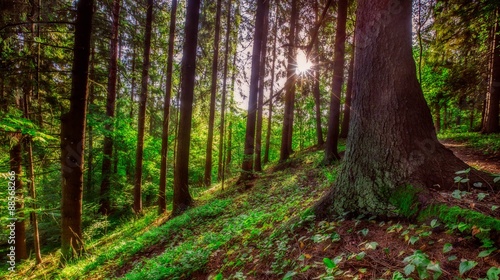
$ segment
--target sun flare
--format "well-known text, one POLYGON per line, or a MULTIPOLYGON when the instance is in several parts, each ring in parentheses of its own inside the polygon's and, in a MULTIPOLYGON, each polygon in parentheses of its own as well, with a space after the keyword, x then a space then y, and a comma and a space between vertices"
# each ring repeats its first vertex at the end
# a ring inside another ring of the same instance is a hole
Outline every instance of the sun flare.
POLYGON ((313 66, 312 62, 308 60, 306 55, 303 51, 299 51, 297 54, 296 61, 296 74, 299 75, 307 73, 311 68, 313 66))

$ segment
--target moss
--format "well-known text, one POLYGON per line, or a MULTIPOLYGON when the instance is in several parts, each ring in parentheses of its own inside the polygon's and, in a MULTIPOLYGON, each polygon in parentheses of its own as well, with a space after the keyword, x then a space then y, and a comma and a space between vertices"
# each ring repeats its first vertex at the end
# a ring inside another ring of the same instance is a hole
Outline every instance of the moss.
POLYGON ((483 214, 476 211, 471 210, 462 208, 457 206, 450 206, 442 204, 436 204, 428 207, 422 211, 419 215, 419 220, 425 220, 431 217, 435 217, 437 218, 449 226, 456 225, 460 223, 466 223, 471 229, 473 225, 474 226, 485 229, 490 229, 496 231, 500 231, 500 220, 483 214))
POLYGON ((408 218, 415 218, 419 211, 419 204, 417 196, 420 190, 409 185, 407 185, 402 187, 396 188, 392 193, 388 202, 396 208, 396 214, 403 217, 408 218))

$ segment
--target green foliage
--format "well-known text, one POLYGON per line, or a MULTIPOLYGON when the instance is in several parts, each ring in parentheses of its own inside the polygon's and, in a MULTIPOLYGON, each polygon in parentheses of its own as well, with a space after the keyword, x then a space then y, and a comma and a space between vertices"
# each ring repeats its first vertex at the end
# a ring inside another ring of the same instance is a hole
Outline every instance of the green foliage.
POLYGON ((498 231, 500 230, 500 220, 480 213, 472 210, 462 208, 458 206, 449 206, 440 204, 438 205, 433 205, 426 208, 419 214, 419 219, 425 219, 429 217, 436 217, 448 225, 454 225, 462 229, 462 231, 466 229, 471 229, 473 225, 479 228, 490 229, 498 231))
POLYGON ((434 279, 438 279, 443 273, 440 267, 439 263, 432 262, 428 257, 428 255, 419 250, 416 250, 413 255, 407 257, 402 261, 407 264, 404 269, 406 276, 408 276, 416 270, 421 280, 429 277, 431 272, 434 279))
POLYGON ((500 134, 483 134, 475 132, 458 133, 448 132, 443 132, 438 135, 438 137, 443 140, 450 140, 460 142, 464 142, 466 146, 482 151, 485 154, 494 154, 500 152, 500 134))
POLYGON ((415 217, 418 213, 419 209, 419 204, 417 200, 417 195, 419 192, 419 190, 411 186, 408 185, 398 188, 392 193, 389 201, 391 205, 395 206, 398 214, 404 217, 409 218, 415 217))

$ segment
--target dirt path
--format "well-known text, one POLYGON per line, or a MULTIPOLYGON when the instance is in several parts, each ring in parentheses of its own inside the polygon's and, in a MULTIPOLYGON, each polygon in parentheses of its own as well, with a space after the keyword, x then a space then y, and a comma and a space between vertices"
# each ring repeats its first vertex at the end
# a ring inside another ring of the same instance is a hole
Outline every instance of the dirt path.
POLYGON ((484 155, 481 151, 468 147, 463 143, 450 140, 441 140, 441 143, 446 147, 454 152, 454 154, 468 164, 475 168, 495 174, 500 174, 500 155, 484 155))

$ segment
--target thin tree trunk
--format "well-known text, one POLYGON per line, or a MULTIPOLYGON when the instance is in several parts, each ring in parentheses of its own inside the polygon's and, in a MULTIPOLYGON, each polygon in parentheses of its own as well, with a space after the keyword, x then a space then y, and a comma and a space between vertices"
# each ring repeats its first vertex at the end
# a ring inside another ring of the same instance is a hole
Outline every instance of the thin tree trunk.
POLYGON ((345 49, 346 31, 347 9, 348 4, 346 0, 339 0, 337 6, 337 18, 336 33, 334 51, 334 58, 332 91, 330 103, 330 111, 329 115, 327 135, 325 151, 325 163, 329 164, 334 161, 340 159, 337 148, 339 135, 340 103, 344 72, 344 61, 345 49))
POLYGON ((500 106, 499 108, 500 98, 500 6, 497 10, 494 37, 493 41, 492 56, 492 65, 491 69, 489 85, 489 89, 486 96, 486 106, 484 120, 483 122, 482 133, 496 133, 500 132, 499 114, 500 106))
POLYGON ((102 170, 102 178, 100 192, 100 205, 99 212, 104 215, 110 214, 111 208, 110 195, 111 171, 111 161, 113 157, 113 149, 114 141, 113 137, 115 112, 117 91, 118 53, 118 43, 120 14, 120 0, 113 0, 112 17, 112 28, 110 44, 110 52, 109 71, 107 89, 107 95, 106 110, 107 122, 105 126, 106 133, 104 139, 102 170))
POLYGON ((351 55, 351 59, 348 72, 348 77, 346 90, 346 94, 344 110, 344 116, 342 122, 341 129, 340 138, 347 138, 349 129, 350 118, 351 112, 352 90, 353 82, 353 77, 354 63, 355 55, 354 48, 355 50, 355 46, 353 43, 353 49, 351 55))
POLYGON ((262 151, 262 137, 263 115, 263 104, 265 85, 266 68, 267 48, 267 43, 269 20, 269 1, 266 1, 263 29, 262 42, 260 62, 259 81, 258 99, 257 112, 257 117, 255 145, 255 160, 254 169, 257 173, 262 171, 262 151))
MULTIPOLYGON (((314 70, 313 94, 314 95, 315 105, 316 128, 317 144, 318 146, 322 146, 324 143, 323 132, 322 128, 321 115, 321 110, 320 87, 320 81, 321 77, 320 72, 320 67, 316 66, 314 70)), ((319 51, 319 42, 314 43, 314 53, 316 57, 315 62, 317 66, 320 62, 319 51)), ((320 24, 319 19, 318 0, 315 0, 314 3, 315 16, 316 23, 319 27, 320 24)))
POLYGON ((273 57, 271 69, 270 95, 269 100, 268 119, 266 139, 264 158, 264 163, 268 163, 269 161, 271 130, 272 125, 273 107, 274 83, 275 79, 275 67, 277 56, 276 52, 278 23, 278 5, 276 5, 275 12, 274 32, 273 45, 273 49, 272 53, 273 57))
POLYGON ((213 49, 214 47, 213 53, 214 52, 212 61, 211 82, 210 108, 209 119, 209 124, 207 141, 206 152, 205 164, 204 183, 205 186, 210 186, 212 182, 212 162, 213 140, 214 129, 216 97, 217 88, 218 72, 219 52, 220 30, 220 20, 221 16, 222 0, 217 0, 216 16, 215 29, 215 35, 213 49))
POLYGON ((224 164, 223 160, 224 148, 224 138, 225 120, 226 106, 227 84, 228 69, 229 67, 228 63, 230 52, 230 47, 231 21, 231 9, 232 1, 228 0, 227 5, 226 31, 225 38, 225 51, 224 60, 223 81, 221 103, 221 112, 219 134, 219 143, 218 166, 218 175, 217 180, 220 181, 224 178, 224 164))
POLYGON ((38 223, 36 209, 37 211, 36 199, 36 195, 35 178, 33 158, 32 143, 31 138, 28 138, 26 144, 28 151, 28 156, 30 187, 29 187, 31 199, 33 200, 32 205, 32 210, 30 214, 33 229, 34 249, 35 258, 36 260, 36 264, 40 264, 42 262, 41 253, 40 241, 39 234, 38 223))
POLYGON ((26 259, 28 258, 26 242, 26 231, 23 211, 24 207, 24 203, 22 175, 22 160, 21 141, 22 135, 18 132, 12 134, 12 138, 17 142, 11 147, 10 152, 10 165, 11 171, 15 171, 15 180, 13 181, 15 188, 16 197, 15 208, 15 214, 9 212, 13 220, 15 220, 15 238, 14 236, 15 244, 15 259, 18 260, 26 259))
POLYGON ((166 75, 166 82, 164 104, 163 124, 161 156, 160 179, 159 189, 158 206, 159 215, 166 212, 166 192, 167 170, 168 149, 169 127, 170 111, 171 101, 170 103, 172 89, 173 61, 175 38, 176 19, 177 7, 177 0, 173 0, 171 4, 169 33, 167 66, 166 75))
POLYGON ((292 0, 291 4, 290 29, 287 54, 288 58, 287 75, 287 79, 285 85, 286 90, 285 93, 285 102, 284 115, 280 153, 280 162, 287 160, 290 156, 292 152, 293 119, 295 98, 295 81, 296 77, 294 64, 296 59, 295 41, 296 29, 298 14, 297 0, 292 0))
MULTIPOLYGON (((232 161, 232 145, 233 123, 233 118, 230 118, 230 120, 228 126, 229 131, 228 134, 228 141, 226 157, 226 162, 225 166, 226 170, 230 165, 232 161)), ((234 97, 235 87, 236 75, 237 71, 236 66, 237 53, 235 50, 233 57, 233 70, 231 80, 231 86, 230 107, 230 112, 231 112, 230 116, 233 116, 233 113, 231 111, 234 105, 234 97)))
POLYGON ((82 213, 84 148, 85 130, 88 90, 88 74, 93 12, 94 0, 79 0, 77 6, 75 28, 75 34, 74 53, 72 71, 72 83, 70 101, 70 108, 69 112, 61 116, 61 143, 62 185, 62 195, 61 214, 62 222, 61 245, 62 261, 65 261, 83 253, 84 249, 82 235, 82 213))
MULTIPOLYGON (((88 135, 88 149, 87 172, 87 185, 86 190, 88 195, 92 196, 93 188, 93 130, 93 126, 87 123, 88 135)), ((93 46, 91 52, 89 79, 93 82, 95 79, 95 49, 93 46)), ((90 114, 92 112, 91 108, 94 103, 94 90, 95 88, 92 82, 89 85, 89 93, 88 110, 90 114)))
POLYGON ((201 0, 187 0, 187 10, 184 34, 185 34, 185 40, 183 50, 183 56, 181 70, 182 79, 181 84, 180 107, 180 113, 177 150, 176 155, 176 165, 174 177, 173 215, 178 215, 188 208, 192 202, 192 198, 189 192, 189 179, 188 174, 189 164, 190 142, 192 112, 196 67, 196 52, 198 37, 199 9, 201 0))
POLYGON ((130 100, 130 110, 129 115, 130 119, 133 119, 134 114, 133 105, 135 101, 134 102, 135 87, 136 81, 135 77, 136 63, 136 50, 135 46, 132 46, 133 50, 132 59, 132 63, 131 76, 132 74, 131 81, 130 100))
POLYGON ((259 85, 260 58, 262 45, 264 20, 265 14, 266 0, 257 0, 257 7, 255 23, 254 39, 252 55, 252 64, 249 93, 246 128, 244 156, 242 164, 242 172, 239 180, 247 180, 253 177, 255 133, 257 109, 257 101, 259 85))
POLYGON ((138 135, 136 155, 135 177, 134 182, 134 211, 138 213, 142 212, 142 171, 144 137, 146 114, 146 108, 148 92, 149 71, 150 65, 151 37, 152 30, 153 0, 148 0, 145 36, 142 73, 141 88, 141 94, 139 104, 138 131, 138 135))

